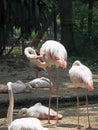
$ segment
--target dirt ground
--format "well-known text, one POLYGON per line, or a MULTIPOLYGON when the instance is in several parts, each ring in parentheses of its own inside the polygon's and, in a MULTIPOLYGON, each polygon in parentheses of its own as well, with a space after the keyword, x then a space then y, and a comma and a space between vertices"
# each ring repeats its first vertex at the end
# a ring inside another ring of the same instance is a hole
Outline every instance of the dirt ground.
MULTIPOLYGON (((60 112, 63 116, 63 119, 58 122, 60 123, 53 125, 46 126, 51 130, 72 130, 76 127, 77 123, 77 112, 75 100, 73 100, 75 96, 75 91, 74 87, 71 82, 69 76, 68 72, 71 66, 73 61, 69 60, 67 69, 59 69, 60 74, 58 75, 60 76, 59 83, 60 81, 59 100, 60 105, 59 108, 59 114, 60 112)), ((0 87, 2 87, 2 85, 6 85, 7 82, 10 81, 14 82, 18 80, 20 80, 26 83, 36 78, 36 74, 34 70, 29 66, 29 61, 24 57, 11 57, 9 58, 2 58, 0 61, 0 87)), ((41 102, 41 98, 42 99, 48 99, 49 93, 49 88, 37 88, 39 89, 35 89, 30 93, 28 93, 14 94, 15 100, 15 109, 18 108, 18 109, 25 106, 28 107, 31 105, 36 102, 41 102), (18 106, 17 102, 22 103, 24 102, 24 104, 18 106), (32 101, 29 104, 25 102, 32 101)), ((97 88, 98 80, 98 69, 97 65, 88 65, 88 67, 92 70, 93 74, 94 85, 95 89, 93 91, 89 92, 89 99, 91 100, 89 105, 89 109, 91 124, 93 130, 98 130, 98 115, 97 117, 98 111, 98 100, 97 102, 98 96, 98 86, 97 88)), ((81 102, 80 115, 80 120, 81 130, 86 130, 88 124, 87 121, 85 103, 84 101, 82 104, 81 102)), ((4 104, 8 103, 8 94, 0 94, 0 101, 1 107, 0 105, 0 110, 1 111, 3 107, 6 107, 5 108, 7 112, 7 105, 4 104), (3 104, 4 106, 1 105, 3 104)), ((54 82, 53 91, 52 95, 53 99, 51 100, 55 100, 56 94, 55 88, 56 72, 55 68, 53 66, 52 71, 52 78, 54 82)), ((4 115, 5 116, 0 119, 0 129, 2 130, 6 130, 6 116, 4 115)), ((84 100, 85 99, 84 94, 85 90, 81 89, 79 89, 79 94, 80 98, 84 100)), ((38 77, 48 77, 48 74, 41 72, 40 71, 38 77)), ((48 123, 47 122, 47 120, 42 120, 42 124, 48 123)), ((45 100, 43 100, 42 103, 45 104, 46 104, 45 100)), ((53 108, 56 109, 54 104, 53 103, 53 108)), ((2 113, 0 111, 0 114, 1 115, 2 113)), ((55 121, 50 121, 53 122, 55 121)))

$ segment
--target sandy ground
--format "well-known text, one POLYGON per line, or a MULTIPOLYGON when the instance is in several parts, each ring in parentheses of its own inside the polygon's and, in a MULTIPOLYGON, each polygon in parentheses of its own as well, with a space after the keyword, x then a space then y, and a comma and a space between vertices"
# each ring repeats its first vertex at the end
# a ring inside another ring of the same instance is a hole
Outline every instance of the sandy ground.
MULTIPOLYGON (((77 123, 77 113, 76 104, 74 99, 75 95, 75 91, 74 87, 71 82, 69 78, 68 72, 70 67, 72 63, 70 61, 68 64, 68 68, 64 70, 63 69, 59 69, 60 74, 59 75, 60 77, 59 82, 60 82, 59 99, 60 106, 59 107, 59 114, 60 112, 63 116, 63 119, 59 121, 59 123, 54 125, 50 125, 48 126, 50 130, 72 130, 76 127, 77 123)), ((0 62, 0 78, 1 86, 5 84, 9 81, 16 82, 14 81, 20 80, 24 82, 27 82, 37 77, 35 73, 29 65, 28 61, 24 58, 18 58, 14 57, 16 58, 4 59, 3 58, 0 62)), ((32 105, 37 102, 42 102, 43 104, 47 104, 45 101, 45 98, 47 101, 49 94, 49 89, 47 88, 41 89, 43 88, 38 88, 40 89, 35 89, 30 93, 28 93, 14 94, 15 98, 15 109, 18 108, 18 109, 25 106, 28 107, 32 105), (43 102, 42 99, 43 99, 44 99, 43 102), (29 102, 29 103, 26 102, 30 101, 29 102)), ((98 130, 98 101, 97 103, 98 88, 97 83, 98 85, 98 69, 96 66, 90 65, 90 69, 91 69, 93 73, 94 85, 95 89, 91 92, 89 92, 89 99, 91 100, 89 106, 90 117, 91 123, 93 130, 98 130)), ((88 124, 87 121, 85 104, 84 102, 81 104, 80 119, 81 130, 86 130, 88 124)), ((8 102, 8 94, 0 94, 0 105, 1 103, 0 111, 4 108, 5 108, 7 112, 8 102)), ((56 109, 55 106, 56 95, 55 86, 56 72, 55 68, 52 68, 52 78, 54 82, 52 97, 53 108, 56 109)), ((5 116, 0 119, 0 129, 2 130, 6 130, 6 116, 4 115, 5 116)), ((79 89, 79 94, 81 98, 81 99, 85 100, 84 94, 85 92, 85 90, 81 89, 79 89)), ((46 73, 40 72, 38 77, 43 77, 41 76, 48 77, 48 76, 46 73)), ((43 124, 47 123, 46 119, 45 121, 42 121, 43 124)), ((0 112, 0 116, 2 113, 3 112, 0 112)), ((50 121, 53 122, 55 121, 50 121)))
MULTIPOLYGON (((41 120, 41 121, 44 127, 45 126, 47 127, 51 130, 74 130, 76 128, 77 124, 77 118, 76 107, 66 107, 68 108, 64 108, 60 109, 60 113, 64 114, 63 115, 63 119, 61 120, 60 120, 58 124, 53 124, 47 125, 47 120, 43 120, 45 121, 41 120)), ((90 104, 89 106, 90 118, 92 129, 93 130, 98 130, 98 104, 90 104)), ((86 129, 88 126, 86 111, 86 109, 84 105, 82 105, 80 111, 80 122, 81 130, 86 130, 86 129)), ((5 127, 6 123, 6 121, 4 117, 1 121, 0 119, 0 126, 1 126, 0 130, 7 130, 6 125, 5 127)), ((53 120, 51 120, 51 123, 55 123, 55 121, 53 120)))

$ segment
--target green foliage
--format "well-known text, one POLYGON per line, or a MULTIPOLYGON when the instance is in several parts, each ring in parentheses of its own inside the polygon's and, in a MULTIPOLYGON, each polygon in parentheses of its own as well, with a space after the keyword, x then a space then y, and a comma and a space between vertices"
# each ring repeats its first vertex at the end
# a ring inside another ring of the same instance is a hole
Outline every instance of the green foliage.
POLYGON ((42 28, 42 27, 45 23, 48 16, 51 12, 51 10, 53 7, 53 1, 51 0, 1 0, 0 3, 0 34, 0 49, 2 48, 2 44, 4 44, 5 40, 8 38, 10 33, 13 34, 13 30, 15 35, 15 31, 19 31, 17 29, 21 30, 18 32, 21 33, 31 34, 32 31, 34 31, 36 32, 42 28))
POLYGON ((85 57, 86 60, 95 61, 98 59, 98 28, 97 30, 98 24, 98 2, 94 2, 93 6, 92 15, 92 28, 91 33, 89 36, 88 29, 88 19, 89 11, 92 11, 87 7, 89 7, 88 2, 84 3, 81 2, 83 1, 78 1, 78 0, 74 2, 73 3, 73 16, 74 32, 74 37, 75 45, 77 52, 76 50, 76 55, 81 56, 83 58, 85 57))
MULTIPOLYGON (((21 34, 25 34, 25 38, 27 38, 31 36, 34 37, 35 34, 40 30, 41 30, 44 25, 45 25, 49 15, 52 12, 54 3, 58 1, 56 0, 1 0, 0 3, 0 55, 2 52, 2 50, 4 50, 6 45, 6 41, 9 37, 10 36, 15 36, 19 37, 21 34)), ((89 10, 89 7, 88 0, 74 0, 73 3, 73 25, 74 41, 76 49, 76 55, 83 57, 85 56, 86 59, 95 60, 97 60, 98 58, 98 13, 98 1, 94 1, 93 7, 93 11, 89 10), (92 12, 92 25, 91 30, 92 28, 90 35, 88 32, 88 20, 89 12, 92 12)), ((58 12, 57 19, 57 24, 61 25, 60 24, 60 17, 58 12)), ((60 28, 62 27, 58 26, 59 29, 62 29, 60 28)))

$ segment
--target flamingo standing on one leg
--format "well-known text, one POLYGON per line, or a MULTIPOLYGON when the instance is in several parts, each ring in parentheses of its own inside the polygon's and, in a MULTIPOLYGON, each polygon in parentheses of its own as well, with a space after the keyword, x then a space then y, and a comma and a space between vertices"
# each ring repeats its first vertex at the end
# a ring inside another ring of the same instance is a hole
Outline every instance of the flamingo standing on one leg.
POLYGON ((39 119, 35 118, 25 118, 17 119, 13 121, 12 122, 13 118, 13 114, 14 100, 12 88, 12 82, 8 82, 7 84, 9 93, 9 97, 10 101, 8 111, 7 116, 8 130, 50 130, 48 128, 44 128, 41 123, 39 119))
MULTIPOLYGON (((56 66, 57 70, 57 75, 56 73, 57 77, 56 89, 57 97, 57 117, 58 115, 58 95, 59 87, 58 82, 59 78, 58 73, 58 67, 66 68, 67 64, 67 52, 63 45, 60 43, 56 41, 50 40, 49 40, 45 42, 42 46, 40 50, 40 55, 38 56, 33 48, 29 47, 26 48, 24 52, 27 57, 28 58, 32 61, 35 61, 39 67, 43 67, 41 68, 47 67, 51 67, 52 65, 56 66), (43 61, 42 63, 39 59, 42 59, 43 61)), ((50 82, 50 87, 49 102, 49 116, 50 114, 50 107, 51 103, 52 87, 50 82)), ((48 123, 50 123, 50 115, 48 118, 48 123)), ((51 81, 51 72, 49 72, 50 78, 51 81)), ((57 121, 58 123, 58 118, 57 121)))
POLYGON ((79 112, 80 114, 79 110, 80 106, 79 103, 78 91, 78 87, 85 88, 87 88, 86 95, 86 105, 87 109, 88 121, 88 127, 91 128, 89 116, 88 107, 88 90, 93 90, 94 88, 93 89, 93 84, 92 73, 89 68, 81 63, 80 61, 76 60, 73 64, 70 70, 69 69, 69 73, 71 80, 76 88, 77 103, 78 113, 78 122, 77 129, 80 129, 79 120, 79 112))

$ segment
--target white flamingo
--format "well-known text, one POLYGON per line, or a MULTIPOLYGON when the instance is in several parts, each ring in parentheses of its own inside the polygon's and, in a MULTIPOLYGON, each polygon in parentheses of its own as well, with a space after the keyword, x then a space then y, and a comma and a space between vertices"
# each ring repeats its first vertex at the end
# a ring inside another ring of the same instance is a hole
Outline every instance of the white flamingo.
MULTIPOLYGON (((20 109, 18 115, 20 118, 23 117, 35 117, 41 119, 48 119, 48 115, 49 113, 48 112, 49 108, 45 106, 40 103, 36 103, 36 104, 28 108, 24 108, 20 109)), ((50 109, 50 119, 52 119, 56 120, 57 118, 57 112, 52 109, 50 109)), ((58 114, 58 119, 62 119, 62 115, 60 114, 58 114)))
MULTIPOLYGON (((12 83, 12 87, 13 93, 18 93, 31 92, 32 88, 31 86, 27 85, 21 81, 20 80, 16 80, 18 81, 12 83)), ((0 89, 0 93, 8 93, 8 86, 6 85, 1 88, 0 89)))
MULTIPOLYGON (((22 81, 18 80, 17 81, 12 83, 12 87, 13 93, 25 93, 32 92, 32 88, 49 88, 50 87, 50 80, 48 78, 42 77, 41 78, 37 78, 30 81, 31 82, 23 83, 22 81)), ((4 86, 0 87, 0 93, 8 93, 8 89, 7 85, 2 85, 4 86)), ((53 83, 51 83, 52 87, 53 85, 53 83)))
POLYGON ((52 81, 51 83, 50 80, 48 78, 42 77, 41 78, 37 78, 25 84, 31 84, 29 85, 33 88, 49 88, 50 86, 50 82, 52 87, 53 85, 52 81))
POLYGON ((39 119, 35 118, 25 118, 17 119, 13 121, 12 122, 13 118, 13 114, 14 102, 14 98, 12 88, 12 82, 8 82, 7 84, 9 93, 9 99, 10 101, 8 111, 7 116, 8 130, 50 130, 48 128, 44 128, 41 123, 39 119))
MULTIPOLYGON (((60 43, 56 41, 52 40, 49 40, 45 42, 42 46, 40 50, 40 55, 38 56, 33 48, 29 47, 25 48, 25 51, 24 52, 27 57, 28 58, 32 61, 36 62, 38 66, 43 68, 46 67, 51 67, 52 65, 56 66, 57 70, 56 73, 57 71, 56 77, 57 75, 56 81, 57 81, 56 85, 57 101, 57 116, 58 114, 58 95, 59 87, 58 82, 59 78, 58 73, 58 67, 66 68, 67 64, 67 52, 64 46, 60 43), (39 59, 42 59, 43 61, 42 63, 39 59)), ((52 87, 50 83, 50 87, 49 102, 49 116, 50 114, 50 109, 51 101, 52 91, 52 87)), ((48 118, 48 123, 50 123, 50 115, 48 118)), ((51 73, 49 70, 50 79, 51 81, 51 73)), ((58 118, 57 121, 58 123, 58 118)))
POLYGON ((83 65, 80 61, 76 60, 73 64, 70 70, 69 69, 69 74, 72 82, 76 88, 76 92, 77 102, 78 116, 78 122, 77 129, 80 129, 79 121, 79 117, 80 109, 79 111, 80 106, 79 103, 78 91, 78 87, 84 88, 88 89, 86 91, 86 104, 87 110, 88 120, 88 124, 89 126, 87 127, 91 128, 89 116, 88 105, 88 90, 93 90, 94 89, 93 86, 92 72, 91 71, 87 66, 83 65))

